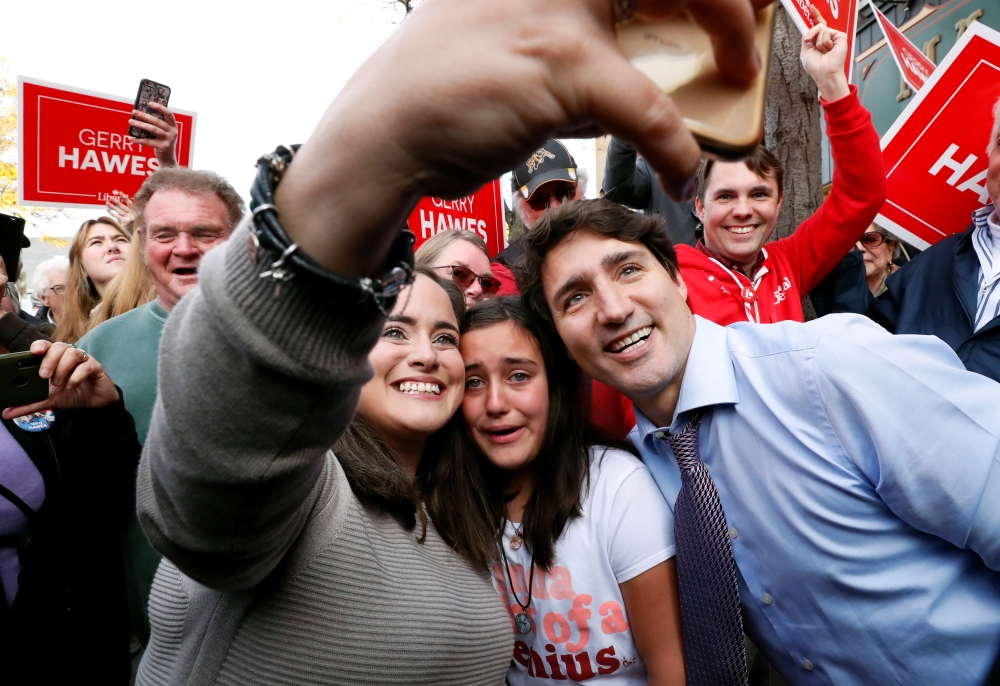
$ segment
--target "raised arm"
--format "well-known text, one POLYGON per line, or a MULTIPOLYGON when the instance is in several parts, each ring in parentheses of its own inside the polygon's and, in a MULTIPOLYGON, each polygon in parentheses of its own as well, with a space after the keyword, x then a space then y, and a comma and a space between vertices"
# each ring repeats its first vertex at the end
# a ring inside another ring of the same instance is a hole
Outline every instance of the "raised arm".
POLYGON ((652 183, 656 181, 652 178, 648 165, 639 161, 636 150, 627 143, 617 138, 612 138, 607 151, 603 188, 607 198, 635 209, 642 209, 649 203, 652 191, 652 183))
MULTIPOLYGON (((435 0, 422 4, 347 83, 284 174, 275 196, 278 220, 303 254, 343 278, 371 277, 381 272, 406 216, 421 195, 457 197, 500 175, 554 134, 590 135, 600 129, 634 141, 675 194, 693 194, 699 151, 671 100, 617 51, 612 0, 511 0, 435 0)), ((199 288, 185 297, 172 313, 161 341, 160 388, 138 481, 140 520, 152 543, 186 573, 209 586, 228 589, 248 588, 267 576, 294 542, 311 512, 336 500, 332 463, 324 457, 354 415, 359 389, 370 374, 366 356, 376 341, 382 317, 357 291, 330 292, 296 278, 282 285, 279 297, 272 282, 257 277, 270 266, 250 263, 245 226, 201 262, 199 288)), ((752 7, 748 0, 697 0, 685 6, 715 36, 719 65, 731 78, 748 82, 756 73, 752 7)), ((680 0, 636 0, 638 17, 676 12, 680 0)))
POLYGON ((792 235, 781 240, 792 263, 802 293, 810 292, 846 255, 872 222, 886 198, 885 175, 878 134, 873 126, 870 113, 860 104, 856 88, 848 85, 843 69, 847 53, 846 35, 819 23, 803 36, 801 58, 804 68, 817 85, 821 99, 834 166, 831 192, 814 214, 804 221, 792 235))
POLYGON ((199 269, 200 287, 182 299, 169 318, 160 344, 159 391, 138 477, 138 510, 141 524, 152 544, 189 576, 211 587, 229 590, 251 588, 273 569, 298 536, 314 509, 331 504, 337 497, 330 462, 324 457, 352 419, 360 387, 371 375, 367 356, 377 339, 382 319, 375 307, 359 307, 357 295, 326 290, 297 278, 282 285, 279 297, 272 282, 257 277, 267 266, 251 264, 247 251, 248 232, 245 225, 238 228, 228 243, 206 254, 199 269))

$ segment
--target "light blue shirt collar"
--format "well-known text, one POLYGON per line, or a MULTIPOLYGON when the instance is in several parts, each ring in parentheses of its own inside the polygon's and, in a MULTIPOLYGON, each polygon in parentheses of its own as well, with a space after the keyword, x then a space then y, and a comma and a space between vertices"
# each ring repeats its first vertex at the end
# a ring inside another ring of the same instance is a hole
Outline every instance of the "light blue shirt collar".
POLYGON ((670 427, 658 427, 635 406, 635 413, 639 438, 644 444, 651 445, 657 431, 667 431, 674 434, 682 428, 687 419, 684 415, 694 409, 722 404, 737 404, 740 400, 734 368, 731 360, 726 328, 694 314, 696 328, 688 358, 677 404, 670 427))

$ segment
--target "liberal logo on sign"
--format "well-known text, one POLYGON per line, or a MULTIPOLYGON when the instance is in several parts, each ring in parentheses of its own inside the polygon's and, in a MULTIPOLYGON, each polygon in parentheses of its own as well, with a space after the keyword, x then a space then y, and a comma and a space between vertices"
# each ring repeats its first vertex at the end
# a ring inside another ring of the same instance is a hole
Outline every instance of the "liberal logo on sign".
MULTIPOLYGON (((138 145, 127 133, 134 100, 71 88, 19 76, 18 100, 19 203, 38 206, 81 207, 102 206, 117 191, 133 196, 147 176, 157 170, 158 162, 151 147, 138 145)), ((190 166, 196 117, 194 113, 171 108, 178 124, 178 136, 175 153, 180 166, 190 166)))
POLYGON ((888 196, 876 222, 921 248, 926 248, 949 235, 965 230, 971 223, 971 213, 989 201, 986 185, 988 160, 986 149, 992 130, 992 108, 1000 96, 1000 33, 974 21, 881 140, 887 175, 888 196))

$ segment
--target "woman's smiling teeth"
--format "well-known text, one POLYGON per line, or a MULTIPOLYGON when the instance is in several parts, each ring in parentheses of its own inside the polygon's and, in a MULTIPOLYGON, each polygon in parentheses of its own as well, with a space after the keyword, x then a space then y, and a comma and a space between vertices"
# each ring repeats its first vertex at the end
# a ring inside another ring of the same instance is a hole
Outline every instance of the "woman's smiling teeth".
POLYGON ((403 393, 410 394, 429 394, 440 395, 440 385, 433 383, 413 382, 405 381, 398 384, 398 390, 403 393))
POLYGON ((750 233, 756 229, 758 225, 752 225, 750 226, 735 226, 725 227, 729 232, 737 234, 745 234, 750 233))
POLYGON ((611 351, 615 353, 625 352, 640 344, 648 338, 652 331, 652 326, 647 326, 635 332, 629 336, 625 337, 614 342, 609 346, 611 351))

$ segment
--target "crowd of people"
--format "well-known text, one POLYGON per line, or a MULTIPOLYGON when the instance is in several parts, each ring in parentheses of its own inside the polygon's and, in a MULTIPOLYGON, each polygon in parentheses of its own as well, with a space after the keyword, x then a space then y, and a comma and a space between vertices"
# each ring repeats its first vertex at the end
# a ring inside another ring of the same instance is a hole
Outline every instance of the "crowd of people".
MULTIPOLYGON (((47 260, 32 275, 42 307, 33 317, 5 296, 0 351, 32 351, 51 390, 45 401, 3 409, 0 439, 0 632, 9 683, 268 684, 528 684, 554 680, 633 684, 984 684, 1000 675, 1000 269, 995 202, 1000 200, 1000 102, 990 142, 989 203, 968 229, 917 255, 874 221, 887 195, 878 135, 844 72, 847 37, 817 21, 802 38, 801 63, 818 88, 836 171, 823 204, 788 237, 772 240, 783 199, 783 165, 764 145, 740 162, 704 161, 669 99, 617 53, 611 39, 616 21, 654 18, 677 8, 672 0, 543 3, 437 0, 423 4, 348 82, 304 146, 280 147, 260 158, 250 207, 219 174, 176 166, 174 117, 132 114, 162 164, 132 198, 116 197, 105 216, 83 222, 66 257, 47 260), (413 235, 398 228, 420 195, 459 196, 511 170, 516 227, 498 256, 472 231, 442 231, 413 251, 413 235), (555 131, 612 133, 601 199, 585 199, 585 177, 555 131), (806 323, 802 302, 811 293, 822 316, 806 323)), ((739 83, 756 77, 752 14, 762 0, 691 0, 687 8, 713 37, 719 70, 739 83)))

